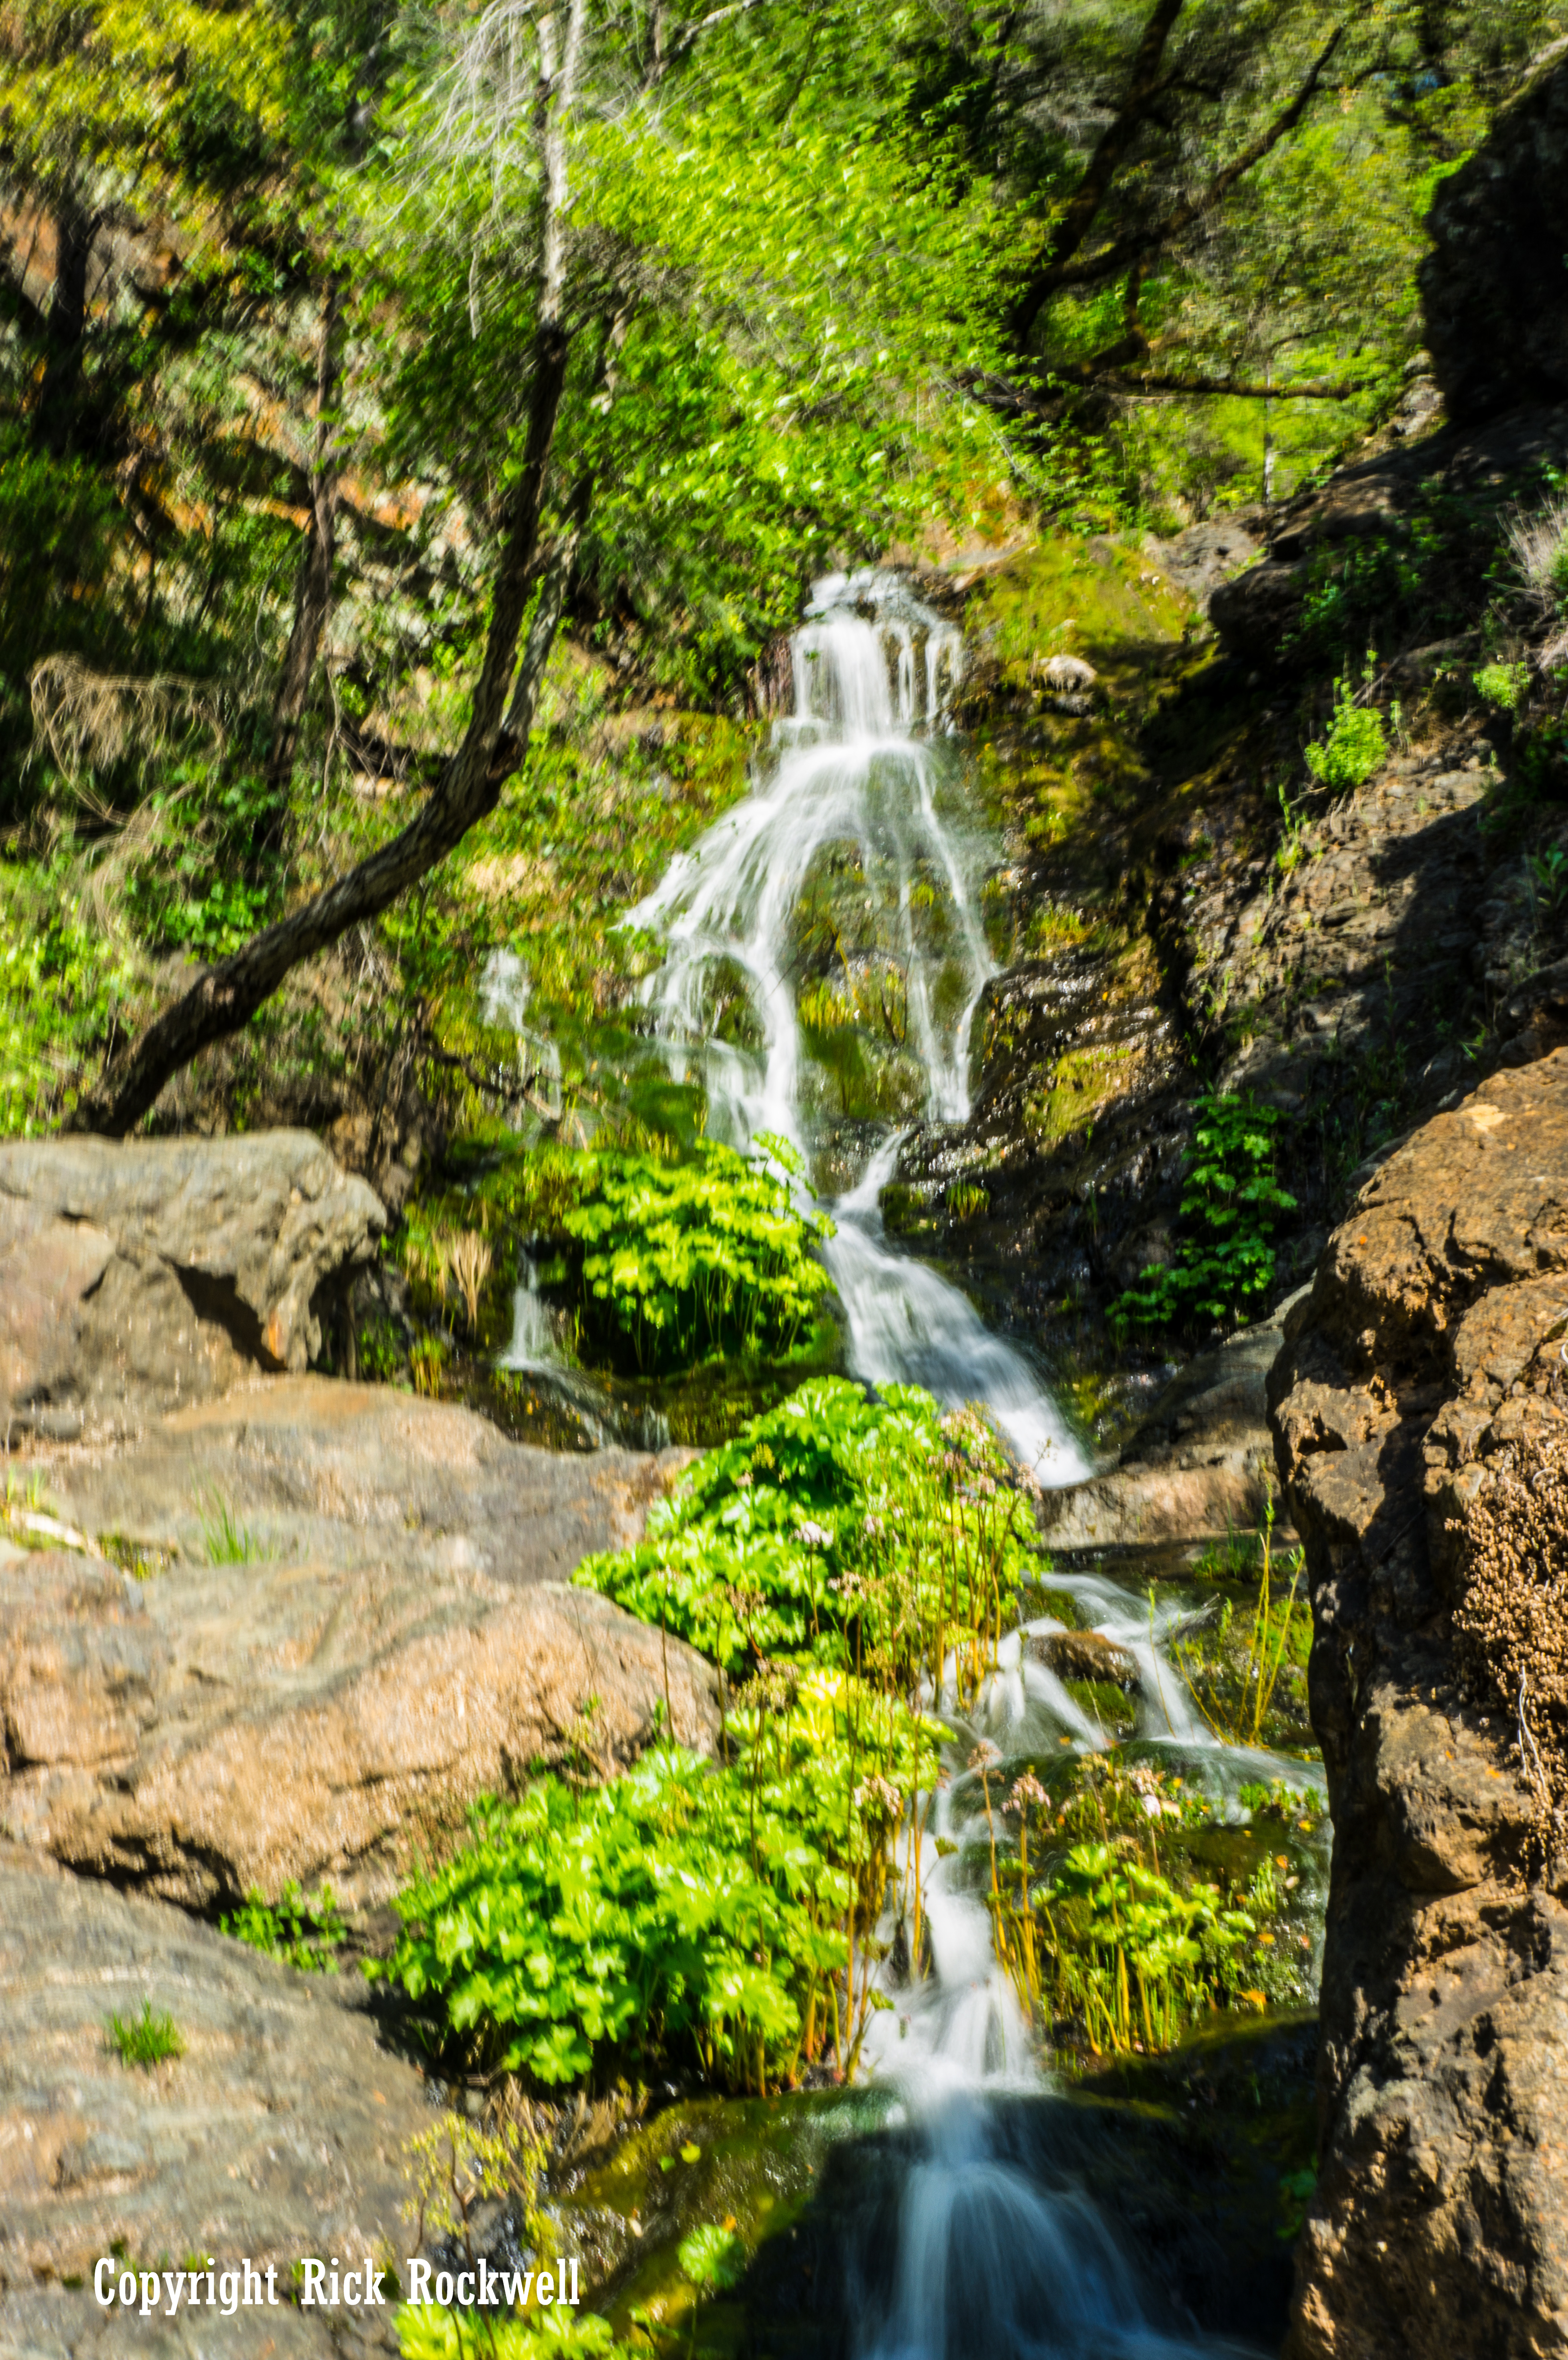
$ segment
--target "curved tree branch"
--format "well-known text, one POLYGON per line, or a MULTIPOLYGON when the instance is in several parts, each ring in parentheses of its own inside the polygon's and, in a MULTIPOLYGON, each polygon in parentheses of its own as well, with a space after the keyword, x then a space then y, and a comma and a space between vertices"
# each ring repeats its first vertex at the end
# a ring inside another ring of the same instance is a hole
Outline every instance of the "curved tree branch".
MULTIPOLYGON (((1301 120, 1348 29, 1349 18, 1336 26, 1297 93, 1252 142, 1213 176, 1200 191, 1155 223, 1083 257, 1079 251, 1108 190, 1108 180, 1069 250, 1058 236, 1040 269, 1032 278, 1014 306, 1013 325, 1021 341, 1028 338, 1046 302, 1064 287, 1100 284, 1173 242, 1224 198, 1301 120)), ((1137 119, 1141 122, 1160 86, 1143 99, 1137 119)), ((1132 122, 1115 159, 1117 163, 1138 124, 1132 122)), ((1085 176, 1086 184, 1099 157, 1099 149, 1085 176)))

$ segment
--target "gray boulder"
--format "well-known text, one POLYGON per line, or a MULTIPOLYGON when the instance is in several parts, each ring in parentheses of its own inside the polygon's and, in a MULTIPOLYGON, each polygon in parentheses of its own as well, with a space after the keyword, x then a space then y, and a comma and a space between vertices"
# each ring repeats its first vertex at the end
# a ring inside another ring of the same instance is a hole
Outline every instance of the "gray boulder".
POLYGON ((115 2354, 273 2354, 279 2360, 324 2360, 342 2351, 397 2352, 391 2309, 303 2310, 290 2302, 295 2261, 308 2255, 363 2259, 411 2253, 407 2144, 437 2120, 421 2073, 380 2046, 360 1975, 305 1976, 171 1910, 55 1871, 0 1846, 0 2353, 40 2360, 115 2354), (114 2275, 212 2259, 217 2274, 247 2258, 262 2278, 270 2265, 279 2305, 238 2311, 231 2320, 206 2305, 148 2320, 94 2301, 93 2269, 116 2246, 114 2275), (107 2038, 109 2016, 137 2017, 145 2004, 173 2019, 184 2053, 147 2069, 125 2065, 107 2038))
POLYGON ((323 1303, 371 1253, 387 1220, 380 1202, 365 1182, 346 1176, 309 1132, 277 1131, 234 1137, 113 1143, 90 1137, 0 1142, 0 1421, 8 1438, 29 1432, 58 1439, 136 1427, 157 1414, 217 1396, 256 1371, 303 1371, 321 1349, 323 1303))

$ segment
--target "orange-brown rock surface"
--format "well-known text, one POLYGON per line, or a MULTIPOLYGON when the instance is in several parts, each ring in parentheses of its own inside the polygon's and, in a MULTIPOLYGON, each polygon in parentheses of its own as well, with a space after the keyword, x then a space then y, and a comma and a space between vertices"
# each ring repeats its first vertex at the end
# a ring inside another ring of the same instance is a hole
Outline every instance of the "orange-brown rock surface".
POLYGON ((1541 1438, 1568 1427, 1562 1339, 1568 1326, 1568 1051, 1497 1076, 1455 1109, 1432 1120, 1379 1170, 1328 1245, 1310 1298, 1292 1313, 1269 1390, 1279 1462, 1307 1550, 1314 1614, 1310 1698, 1327 1766, 1335 1837, 1322 2005, 1320 2181, 1300 2248, 1290 2360, 1534 2359, 1568 2351, 1568 1864, 1534 1858, 1511 1717, 1464 1688, 1454 1664, 1451 1617, 1466 1577, 1456 1526, 1468 1502, 1541 1438))
POLYGON ((671 1466, 637 1453, 552 1454, 511 1442, 474 1414, 377 1387, 280 1377, 161 1422, 136 1444, 59 1458, 34 1469, 60 1524, 88 1548, 0 1551, 0 1831, 82 1870, 202 1910, 327 1877, 353 1902, 378 1899, 398 1882, 411 1853, 459 1828, 471 1800, 515 1783, 533 1762, 623 1762, 647 1742, 666 1708, 681 1740, 705 1745, 718 1721, 713 1674, 692 1652, 569 1582, 584 1554, 634 1540, 671 1466))

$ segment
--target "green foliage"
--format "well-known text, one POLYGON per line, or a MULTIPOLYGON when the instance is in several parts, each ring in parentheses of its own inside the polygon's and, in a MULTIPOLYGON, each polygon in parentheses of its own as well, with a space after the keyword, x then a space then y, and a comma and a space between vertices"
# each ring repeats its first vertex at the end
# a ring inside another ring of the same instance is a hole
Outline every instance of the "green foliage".
POLYGON ((640 2347, 618 2342, 606 2320, 567 2305, 520 2318, 477 2312, 464 2313, 434 2303, 401 2306, 395 2316, 401 2360, 631 2360, 640 2347))
POLYGON ((649 1749, 631 1770, 585 1796, 552 1775, 535 1782, 517 1803, 480 1807, 471 1842, 445 1868, 415 1879, 397 1902, 405 1930, 380 1974, 396 1983, 430 2024, 437 2044, 549 2087, 583 2077, 602 2060, 697 2065, 711 2080, 759 2092, 833 2048, 841 2061, 849 2038, 834 1978, 850 1958, 854 1930, 875 1926, 887 1872, 887 1836, 907 1790, 935 1779, 937 1730, 889 1699, 875 1700, 844 1677, 815 1672, 757 1690, 728 1723, 738 1759, 717 1765, 667 1744, 649 1749))
POLYGON ((1388 748, 1382 718, 1373 705, 1359 704, 1350 680, 1342 677, 1334 683, 1335 704, 1324 741, 1310 743, 1305 750, 1306 764, 1318 782, 1337 792, 1349 792, 1364 783, 1383 762, 1388 748))
POLYGON ((203 1548, 208 1563, 213 1566, 264 1561, 271 1553, 262 1537, 238 1518, 230 1504, 217 1494, 203 1498, 198 1504, 203 1548))
POLYGON ((1529 664, 1495 662, 1482 667, 1472 675, 1473 686, 1483 701, 1499 710, 1511 714, 1516 711, 1528 692, 1530 674, 1529 664))
POLYGON ((1226 1600, 1213 1644, 1206 1647, 1194 1639, 1177 1643, 1172 1654, 1209 1728, 1225 1743, 1257 1747, 1269 1739, 1269 1721, 1280 1678, 1303 1666, 1312 1634, 1312 1609, 1304 1586, 1304 1556, 1299 1548, 1291 1553, 1283 1568, 1289 1584, 1280 1597, 1273 1549, 1275 1503, 1270 1498, 1250 1561, 1232 1562, 1233 1576, 1257 1570, 1258 1590, 1247 1620, 1245 1653, 1230 1647, 1232 1605, 1226 1600))
POLYGON ((651 1510, 644 1541, 633 1550, 586 1558, 573 1579, 691 1644, 733 1672, 752 1656, 805 1655, 863 1666, 884 1656, 899 1692, 909 1692, 920 1665, 960 1646, 960 1681, 980 1659, 979 1630, 1002 1623, 1021 1585, 1042 1569, 1029 1499, 990 1428, 972 1411, 945 1415, 920 1388, 888 1385, 874 1399, 847 1380, 815 1378, 694 1467, 673 1497, 651 1510))
POLYGON ((1527 872, 1532 895, 1539 909, 1554 915, 1568 898, 1568 851, 1562 843, 1552 843, 1542 852, 1527 856, 1527 872))
POLYGON ((1281 1215, 1294 1209, 1296 1201, 1274 1178, 1276 1110, 1246 1096, 1210 1094, 1197 1100, 1196 1156, 1187 1174, 1180 1211, 1180 1232, 1171 1262, 1144 1270, 1138 1284, 1112 1306, 1109 1317, 1118 1332, 1167 1328, 1179 1321, 1209 1323, 1246 1317, 1265 1299, 1274 1281, 1275 1261, 1271 1235, 1281 1215))
POLYGON ((30 869, 0 858, 0 1135, 34 1135, 50 1129, 77 1103, 75 1077, 112 1035, 118 1002, 130 984, 129 964, 121 949, 94 928, 79 901, 68 863, 59 857, 30 869))
POLYGON ((745 1154, 713 1142, 700 1142, 691 1161, 676 1164, 642 1154, 614 1153, 591 1158, 579 1201, 561 1217, 565 1232, 589 1250, 582 1262, 585 1309, 607 1347, 630 1347, 639 1370, 688 1366, 713 1352, 789 1352, 809 1328, 829 1279, 809 1248, 833 1233, 830 1221, 798 1210, 791 1190, 803 1167, 789 1144, 764 1134, 757 1153, 745 1154))
POLYGON ((739 2284, 746 2269, 746 2253, 744 2242, 720 2223, 709 2223, 701 2224, 681 2240, 677 2252, 681 2273, 693 2286, 705 2292, 728 2292, 739 2284))
POLYGON ((1045 1986, 1049 2003, 1061 2014, 1080 2011, 1092 2049, 1126 2053, 1138 2042, 1150 2049, 1165 2049, 1237 1986, 1245 1943, 1258 1928, 1250 1914, 1225 1905, 1217 1885, 1197 1882, 1180 1894, 1166 1877, 1102 1842, 1075 1845, 1037 1901, 1053 1972, 1045 1986))
POLYGON ((1419 618, 1435 629, 1455 614, 1456 586, 1451 578, 1455 565, 1467 552, 1469 518, 1444 497, 1429 488, 1405 532, 1320 545, 1308 559, 1305 594, 1297 620, 1285 640, 1283 652, 1298 651, 1309 658, 1339 657, 1346 661, 1373 629, 1406 631, 1419 618))
POLYGON ((293 1880, 284 1883, 276 1904, 268 1904, 259 1887, 251 1887, 240 1910, 220 1919, 220 1930, 267 1954, 303 1971, 334 1972, 338 1970, 332 1952, 343 1941, 345 1929, 330 1885, 323 1885, 315 1896, 306 1896, 293 1880))
POLYGON ((124 2063, 149 2070, 156 2064, 183 2055, 185 2044, 170 2015, 153 2011, 149 1999, 145 1998, 139 2016, 109 2016, 107 2029, 108 2045, 116 2050, 124 2063))

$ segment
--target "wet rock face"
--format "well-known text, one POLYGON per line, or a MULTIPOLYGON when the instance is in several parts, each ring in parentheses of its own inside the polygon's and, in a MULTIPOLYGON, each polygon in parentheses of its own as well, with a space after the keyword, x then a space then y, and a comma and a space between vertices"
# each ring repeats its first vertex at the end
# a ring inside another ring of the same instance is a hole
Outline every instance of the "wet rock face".
POLYGON ((363 2260, 411 2251, 404 2146, 436 2119, 420 2073, 380 2046, 359 1975, 304 1976, 174 1912, 62 1874, 0 1845, 0 1991, 5 1994, 0 2060, 0 2349, 38 2360, 114 2354, 274 2353, 277 2360, 323 2360, 342 2351, 397 2354, 391 2309, 310 2311, 289 2302, 294 2262, 310 2254, 363 2260), (223 2272, 246 2256, 260 2273, 273 2267, 279 2306, 223 2315, 208 2306, 158 2321, 99 2307, 91 2289, 93 2268, 119 2240, 130 2268, 179 2267, 192 2254, 223 2272), (145 2002, 173 2019, 185 2053, 147 2070, 125 2065, 106 2038, 108 2016, 137 2017, 145 2002))
POLYGON ((1066 1631, 1031 1636, 1026 1643, 1026 1652, 1062 1679, 1108 1683, 1129 1693, 1139 1688, 1141 1677, 1136 1658, 1126 1649, 1100 1633, 1066 1631))
POLYGON ((1039 1511, 1042 1528, 1054 1550, 1142 1546, 1251 1529, 1259 1522, 1267 1496, 1269 1446, 1264 1383, 1282 1339, 1279 1324, 1269 1322, 1243 1330, 1217 1349, 1195 1357, 1163 1391, 1113 1470, 1069 1491, 1045 1493, 1039 1511))
POLYGON ((85 1433, 134 1430, 147 1416, 217 1395, 255 1370, 303 1371, 321 1349, 322 1304, 369 1257, 387 1220, 381 1202, 365 1182, 347 1177, 310 1133, 280 1131, 212 1141, 195 1139, 116 1143, 88 1138, 0 1143, 0 1414, 8 1432, 71 1440, 85 1433))
POLYGON ((606 1770, 639 1751, 667 1708, 682 1742, 707 1746, 718 1723, 714 1675, 698 1656, 568 1580, 584 1554, 634 1541, 673 1466, 637 1453, 552 1454, 509 1442, 471 1412, 371 1387, 287 1377, 167 1420, 134 1447, 20 1471, 47 1484, 50 1507, 89 1546, 45 1553, 0 1546, 0 1831, 77 1869, 207 1912, 234 1906, 254 1885, 273 1900, 285 1881, 332 1882, 351 1903, 376 1902, 397 1886, 411 1858, 461 1830, 470 1802, 516 1785, 532 1764, 574 1761, 606 1770))
POLYGON ((1310 1699, 1328 1772, 1335 1839, 1323 1993, 1320 2186, 1300 2247, 1290 2360, 1445 2352, 1457 2360, 1512 2360, 1568 2350, 1568 1870, 1530 1865, 1530 1799, 1520 1779, 1510 1718, 1466 1697, 1456 1676, 1450 1616, 1466 1579, 1454 1524, 1518 1453, 1568 1429, 1560 1340, 1568 1312, 1568 1050, 1495 1078, 1420 1131, 1377 1172, 1327 1248, 1311 1297, 1291 1316, 1269 1393, 1279 1463, 1307 1551, 1314 1614, 1310 1699))
POLYGON ((1519 402, 1568 398, 1568 306, 1563 298, 1563 255, 1568 247, 1568 60, 1559 41, 1555 57, 1500 116, 1484 147, 1441 185, 1427 219, 1433 246, 1420 273, 1429 344, 1450 415, 1461 422, 1483 418, 1519 402))

